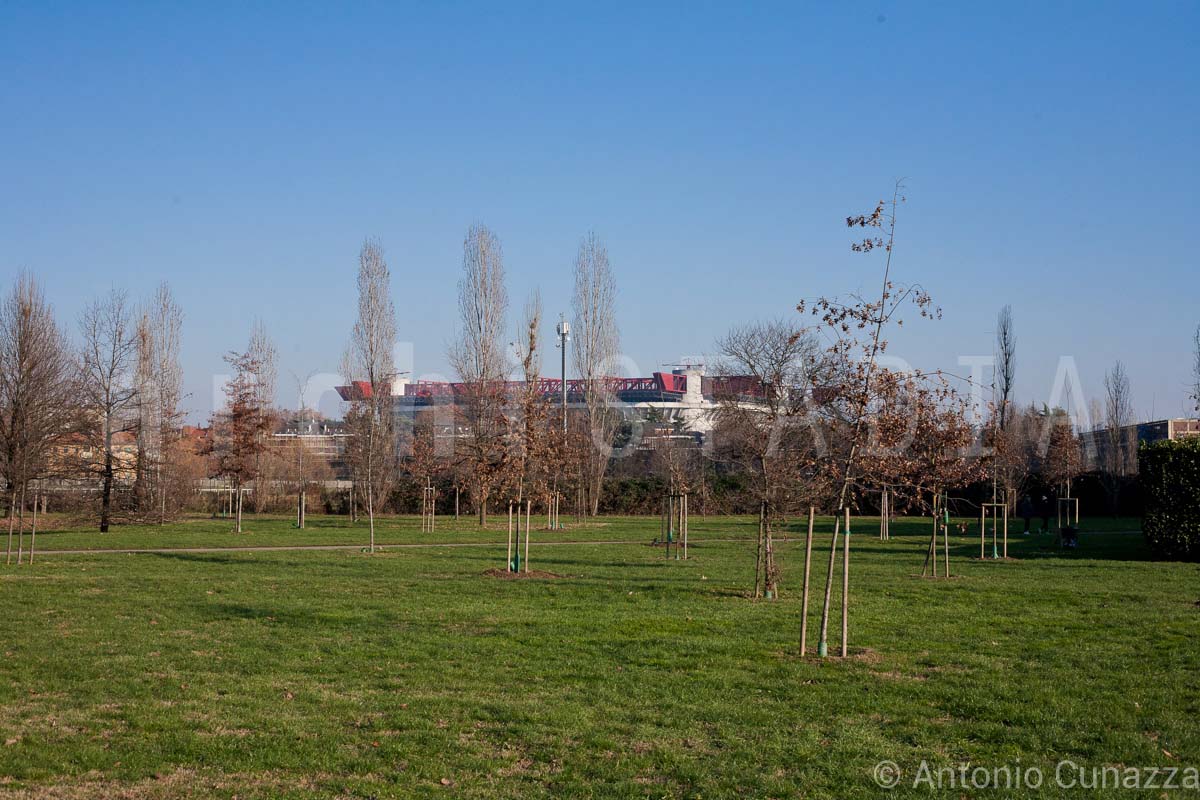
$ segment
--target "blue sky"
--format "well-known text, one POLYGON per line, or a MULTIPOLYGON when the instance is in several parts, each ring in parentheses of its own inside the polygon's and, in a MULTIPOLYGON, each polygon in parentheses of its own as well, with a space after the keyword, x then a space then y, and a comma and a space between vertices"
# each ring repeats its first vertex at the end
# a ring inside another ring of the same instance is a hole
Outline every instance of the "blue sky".
POLYGON ((169 280, 187 312, 184 359, 193 417, 204 417, 223 352, 244 346, 253 317, 262 318, 282 350, 282 374, 335 370, 354 317, 356 256, 364 236, 381 240, 392 267, 401 338, 412 342, 417 374, 445 373, 463 232, 475 220, 489 225, 504 242, 514 316, 528 290, 540 288, 551 323, 569 301, 571 263, 579 237, 592 228, 606 240, 617 277, 623 349, 644 373, 711 348, 728 327, 756 318, 790 315, 798 299, 872 286, 878 263, 848 253, 844 216, 867 209, 906 176, 896 267, 900 280, 920 280, 946 310, 942 322, 908 327, 894 351, 920 367, 955 367, 959 355, 990 354, 996 311, 1013 304, 1019 343, 1019 398, 1045 400, 1061 355, 1075 356, 1086 394, 1099 396, 1104 371, 1118 358, 1128 364, 1139 416, 1182 414, 1190 375, 1190 339, 1197 323, 1197 152, 1200 4, 1059 4, 534 4, 17 4, 0 2, 0 279, 27 267, 40 277, 64 320, 114 284, 147 297, 159 280, 169 280))

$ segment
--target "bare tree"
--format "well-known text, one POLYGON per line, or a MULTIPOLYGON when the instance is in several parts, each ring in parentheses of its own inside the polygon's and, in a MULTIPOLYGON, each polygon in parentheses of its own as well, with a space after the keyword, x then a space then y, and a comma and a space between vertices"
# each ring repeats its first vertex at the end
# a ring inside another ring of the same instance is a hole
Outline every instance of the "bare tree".
POLYGON ((1194 361, 1193 366, 1193 380, 1192 395, 1196 405, 1196 410, 1200 413, 1200 325, 1198 325, 1193 338, 1193 344, 1194 350, 1193 357, 1194 361))
MULTIPOLYGON (((273 410, 275 406, 278 376, 278 350, 262 319, 255 319, 251 327, 250 337, 246 353, 255 364, 255 377, 258 402, 264 409, 273 410)), ((262 513, 269 493, 263 483, 265 476, 264 464, 260 463, 256 466, 253 490, 254 507, 255 513, 262 513)), ((261 460, 266 454, 266 450, 258 456, 261 460)))
POLYGON ((114 441, 117 434, 130 431, 136 422, 133 414, 138 396, 135 371, 138 345, 131 307, 124 292, 113 289, 105 299, 95 301, 85 309, 79 321, 83 342, 81 358, 82 390, 84 402, 93 418, 91 430, 96 446, 102 453, 102 460, 99 466, 102 488, 99 530, 106 533, 110 525, 116 468, 114 441))
POLYGON ((391 490, 398 463, 393 409, 392 388, 396 375, 394 352, 396 337, 395 311, 390 292, 390 273, 381 245, 368 239, 360 249, 358 279, 358 315, 343 362, 343 373, 362 389, 353 396, 347 418, 354 439, 350 455, 356 476, 362 480, 370 533, 370 552, 375 552, 375 513, 391 490))
POLYGON ((305 462, 307 446, 303 436, 316 417, 316 411, 310 412, 307 406, 307 388, 315 372, 311 372, 302 378, 299 374, 293 372, 292 376, 296 387, 299 404, 299 410, 296 416, 296 434, 294 442, 295 469, 297 490, 296 527, 303 530, 306 526, 306 501, 308 486, 308 473, 305 462))
POLYGON ((610 381, 619 351, 619 334, 615 319, 616 283, 610 267, 607 249, 593 231, 581 241, 576 257, 574 271, 575 284, 573 300, 574 323, 573 360, 576 372, 583 385, 585 409, 580 458, 583 470, 582 481, 587 511, 593 515, 598 513, 601 491, 611 455, 612 443, 621 419, 614 409, 615 398, 610 381))
POLYGON ((176 485, 174 478, 181 459, 179 432, 182 419, 182 369, 180 361, 183 315, 182 310, 175 301, 167 283, 163 282, 159 286, 150 304, 149 317, 150 331, 154 346, 154 391, 155 413, 158 425, 158 458, 155 466, 158 497, 159 524, 165 523, 168 510, 168 486, 176 485))
MULTIPOLYGON (((19 506, 22 526, 18 530, 18 553, 20 557, 25 495, 31 482, 49 474, 62 465, 55 462, 51 453, 53 446, 74 429, 78 422, 76 373, 71 351, 40 288, 30 274, 20 274, 0 308, 0 475, 4 478, 8 495, 9 524, 6 560, 11 559, 13 523, 19 506)), ((30 559, 32 563, 34 543, 30 542, 30 559)))
POLYGON ((1010 459, 1005 457, 1006 451, 1015 442, 1010 442, 1010 422, 1013 415, 1013 398, 1015 379, 1016 353, 1016 342, 1011 305, 1005 305, 997 316, 995 367, 993 385, 994 407, 988 433, 991 445, 996 456, 992 461, 993 503, 998 500, 996 489, 1002 487, 1010 507, 1015 507, 1017 487, 1010 459))
POLYGON ((1136 433, 1131 427, 1133 422, 1132 394, 1128 375, 1122 363, 1118 360, 1105 376, 1105 402, 1104 407, 1105 433, 1101 463, 1101 477, 1107 496, 1110 513, 1116 513, 1122 484, 1133 470, 1134 452, 1136 433))
POLYGON ((1005 305, 998 314, 996 336, 996 371, 995 386, 998 420, 1001 431, 1006 428, 1014 390, 1016 357, 1016 342, 1011 305, 1005 305))
POLYGON ((1006 491, 1009 503, 1015 507, 1020 495, 1027 493, 1029 489, 1029 478, 1036 469, 1039 461, 1039 433, 1041 426, 1041 418, 1036 408, 1032 406, 1022 408, 1015 405, 1009 407, 1004 429, 999 428, 998 415, 989 427, 992 451, 991 461, 993 472, 1006 491))
POLYGON ((762 518, 756 554, 755 598, 763 595, 777 599, 779 572, 774 562, 773 527, 799 500, 812 500, 818 489, 819 476, 812 467, 814 442, 808 399, 818 351, 817 341, 809 332, 777 320, 735 328, 716 343, 722 359, 715 382, 718 404, 714 421, 715 451, 720 459, 735 466, 750 477, 762 518))
POLYGON ((278 375, 278 350, 262 319, 255 319, 252 325, 247 353, 257 364, 256 380, 258 381, 257 388, 260 402, 266 407, 271 408, 275 407, 278 375))
POLYGON ((511 398, 514 407, 507 416, 509 420, 509 472, 514 496, 517 501, 545 497, 549 491, 554 473, 554 450, 558 437, 553 435, 558 429, 550 424, 549 400, 538 390, 542 362, 540 332, 542 316, 542 304, 539 292, 533 291, 526 302, 522 319, 518 328, 514 354, 522 372, 523 382, 521 390, 511 398))
POLYGON ((508 302, 501 246, 494 234, 483 225, 473 225, 468 231, 463 244, 463 274, 458 283, 460 322, 457 338, 450 348, 448 358, 464 387, 462 395, 456 399, 464 436, 462 465, 475 500, 480 526, 486 523, 488 498, 493 488, 503 479, 507 455, 505 444, 504 393, 503 381, 506 373, 506 362, 502 342, 508 302))
POLYGON ((133 498, 135 511, 142 514, 149 503, 151 461, 157 459, 159 428, 156 417, 157 405, 154 385, 156 366, 155 344, 148 312, 144 311, 138 315, 135 334, 136 346, 136 366, 134 371, 136 391, 133 428, 137 446, 134 468, 133 498))

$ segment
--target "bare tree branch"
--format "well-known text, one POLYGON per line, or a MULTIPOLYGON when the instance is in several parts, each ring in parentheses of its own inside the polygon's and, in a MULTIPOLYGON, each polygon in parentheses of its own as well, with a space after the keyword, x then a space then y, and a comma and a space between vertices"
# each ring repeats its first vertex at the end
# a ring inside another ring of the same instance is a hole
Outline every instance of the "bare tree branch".
POLYGON ((113 289, 105 299, 95 301, 85 309, 80 318, 80 328, 83 341, 81 357, 82 388, 84 402, 94 416, 93 437, 103 456, 100 467, 102 488, 99 528, 102 533, 108 531, 111 519, 115 469, 114 441, 117 435, 132 430, 136 422, 134 412, 138 394, 135 371, 138 344, 130 306, 125 292, 113 289))
POLYGON ((396 336, 395 312, 390 292, 390 272, 381 247, 376 241, 366 241, 360 250, 358 278, 358 315, 343 362, 343 371, 348 380, 366 383, 366 391, 355 396, 347 420, 354 435, 350 456, 357 480, 363 480, 369 523, 371 553, 375 550, 375 513, 392 488, 398 464, 394 421, 392 389, 396 374, 394 355, 396 336))
POLYGON ((573 301, 574 322, 573 361, 578 378, 583 381, 585 426, 579 454, 583 469, 583 484, 588 511, 593 515, 598 513, 601 492, 619 419, 613 407, 615 399, 609 380, 616 366, 619 349, 619 335, 615 318, 616 284, 610 266, 607 250, 595 233, 591 232, 580 243, 574 267, 575 287, 573 301))
POLYGON ((460 321, 457 339, 449 348, 448 359, 464 386, 464 395, 456 399, 465 450, 462 462, 476 504, 480 526, 486 524, 487 504, 493 488, 503 480, 506 459, 503 381, 507 370, 503 344, 504 325, 508 304, 502 249, 496 236, 484 226, 476 224, 469 228, 463 243, 462 276, 458 284, 460 321))

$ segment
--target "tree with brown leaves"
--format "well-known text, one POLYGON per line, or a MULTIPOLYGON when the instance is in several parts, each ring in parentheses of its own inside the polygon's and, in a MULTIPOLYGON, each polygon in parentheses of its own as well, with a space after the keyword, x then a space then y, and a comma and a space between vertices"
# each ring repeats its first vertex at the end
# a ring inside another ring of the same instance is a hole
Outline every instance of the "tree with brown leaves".
MULTIPOLYGON (((921 284, 898 285, 893 279, 892 266, 896 240, 897 211, 904 198, 897 182, 890 202, 881 200, 870 213, 847 217, 847 227, 865 232, 864 237, 850 244, 852 252, 866 254, 881 251, 885 254, 877 294, 870 297, 852 296, 848 302, 828 297, 798 304, 798 312, 815 316, 828 343, 821 361, 824 382, 814 389, 814 398, 827 430, 828 441, 820 460, 822 470, 834 481, 837 518, 831 550, 822 612, 819 654, 825 654, 838 539, 844 519, 848 526, 850 508, 856 492, 887 484, 898 471, 934 470, 937 465, 927 458, 918 459, 893 454, 879 436, 904 416, 904 404, 914 402, 914 383, 924 376, 899 374, 879 364, 889 345, 885 334, 890 326, 902 327, 901 311, 913 308, 923 319, 938 319, 942 314, 921 284), (914 462, 905 467, 902 457, 914 462)), ((842 656, 847 655, 849 565, 850 543, 848 529, 843 543, 842 656)), ((900 431, 908 431, 914 421, 903 421, 900 431)), ((908 448, 905 435, 897 444, 908 448)))
POLYGON ((801 501, 812 502, 822 490, 821 476, 816 467, 816 439, 810 397, 819 354, 817 341, 809 332, 778 320, 736 327, 716 343, 721 359, 714 382, 718 405, 714 415, 714 456, 749 476, 763 523, 758 534, 754 596, 779 597, 779 572, 774 559, 773 527, 801 501))
POLYGON ((244 488, 252 485, 259 476, 262 463, 262 456, 268 449, 268 437, 275 426, 271 410, 265 403, 260 384, 261 363, 247 351, 246 353, 230 353, 224 359, 233 369, 233 376, 225 386, 226 408, 214 416, 208 451, 216 466, 216 474, 228 480, 235 497, 235 533, 242 533, 244 488))
POLYGON ((1072 481, 1082 472, 1082 446, 1069 416, 1060 410, 1054 409, 1045 414, 1045 424, 1050 428, 1045 440, 1045 452, 1042 465, 1042 474, 1046 481, 1060 493, 1060 497, 1070 497, 1072 481))

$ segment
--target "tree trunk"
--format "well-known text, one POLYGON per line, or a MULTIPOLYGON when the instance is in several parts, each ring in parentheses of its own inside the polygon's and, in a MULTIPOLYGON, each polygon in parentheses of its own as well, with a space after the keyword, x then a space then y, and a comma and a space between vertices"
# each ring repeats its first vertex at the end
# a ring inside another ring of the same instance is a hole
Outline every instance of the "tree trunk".
POLYGON ((243 488, 239 485, 236 492, 236 524, 236 533, 241 534, 242 530, 243 500, 243 488))
POLYGON ((822 611, 818 655, 824 658, 827 654, 828 630, 831 602, 831 596, 837 550, 837 544, 841 523, 840 513, 835 519, 835 527, 831 545, 822 611))
POLYGON ((367 508, 370 536, 370 552, 375 553, 375 533, 373 507, 373 493, 368 486, 367 499, 367 508))
POLYGON ((762 580, 764 517, 763 507, 760 504, 760 514, 757 535, 755 572, 754 599, 761 597, 761 592, 760 588, 763 582, 762 580))
POLYGON ((102 502, 100 524, 99 529, 102 534, 108 532, 110 523, 112 489, 114 472, 113 467, 112 437, 111 432, 106 434, 102 491, 102 502))
POLYGON ((809 600, 809 581, 812 550, 812 543, 815 515, 815 507, 810 506, 805 546, 804 568, 802 590, 801 627, 801 656, 806 656, 807 623, 809 600))
POLYGON ((598 516, 600 499, 603 489, 603 482, 608 466, 608 456, 593 446, 592 460, 588 490, 588 506, 587 511, 593 518, 598 516))
POLYGON ((9 514, 9 519, 7 543, 6 558, 6 564, 11 564, 11 556, 13 532, 16 512, 16 492, 14 486, 10 491, 9 514))
POLYGON ((768 597, 773 600, 777 600, 779 595, 777 575, 774 558, 773 540, 769 508, 764 518, 766 565, 766 581, 768 597))
POLYGON ((531 501, 526 500, 525 517, 525 555, 524 572, 529 573, 529 558, 531 515, 531 501))
POLYGON ((162 472, 162 467, 160 463, 156 468, 157 476, 157 486, 159 497, 159 524, 160 526, 165 524, 166 491, 163 483, 162 472))
POLYGON ((32 512, 31 529, 31 539, 29 555, 29 564, 32 565, 34 561, 36 538, 36 531, 39 495, 35 493, 32 512))
POLYGON ((842 594, 842 619, 841 656, 845 659, 848 655, 848 619, 849 613, 850 539, 850 520, 849 509, 848 506, 845 510, 845 529, 843 533, 843 571, 842 594))
POLYGON ((26 488, 23 483, 21 490, 18 517, 17 535, 18 547, 18 553, 17 566, 21 565, 23 556, 23 532, 24 514, 26 502, 26 488))
POLYGON ((138 430, 137 449, 135 457, 135 472, 133 497, 136 505, 136 510, 139 515, 145 511, 146 479, 147 470, 145 464, 147 457, 147 452, 144 444, 142 431, 138 430))

